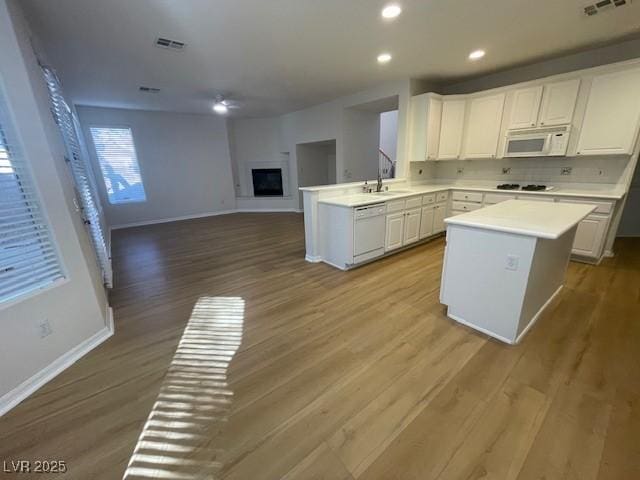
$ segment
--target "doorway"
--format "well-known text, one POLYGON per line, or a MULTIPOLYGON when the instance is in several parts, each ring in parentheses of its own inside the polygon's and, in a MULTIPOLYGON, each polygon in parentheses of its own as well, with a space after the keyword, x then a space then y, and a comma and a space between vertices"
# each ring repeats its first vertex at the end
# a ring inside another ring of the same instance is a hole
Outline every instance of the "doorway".
MULTIPOLYGON (((336 139, 329 140, 300 144, 296 144, 297 174, 299 187, 303 187, 336 184, 336 139)), ((303 209, 303 197, 302 192, 298 191, 299 199, 299 208, 303 209)))

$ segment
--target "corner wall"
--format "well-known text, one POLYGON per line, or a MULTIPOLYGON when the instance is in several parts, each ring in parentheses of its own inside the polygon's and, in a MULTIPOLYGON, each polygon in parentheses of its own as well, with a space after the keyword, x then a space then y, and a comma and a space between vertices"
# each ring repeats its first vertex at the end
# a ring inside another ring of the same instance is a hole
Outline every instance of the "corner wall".
POLYGON ((19 401, 74 359, 68 356, 88 349, 109 336, 106 294, 101 285, 101 278, 89 239, 80 217, 73 206, 73 187, 69 171, 65 163, 62 143, 49 108, 48 94, 41 72, 31 48, 30 35, 17 1, 0 0, 0 75, 24 155, 31 168, 36 186, 67 276, 67 280, 48 289, 37 292, 0 307, 0 414, 19 401), (54 333, 44 338, 39 337, 37 323, 47 318, 54 333), (58 362, 62 357, 66 362, 64 366, 58 362))

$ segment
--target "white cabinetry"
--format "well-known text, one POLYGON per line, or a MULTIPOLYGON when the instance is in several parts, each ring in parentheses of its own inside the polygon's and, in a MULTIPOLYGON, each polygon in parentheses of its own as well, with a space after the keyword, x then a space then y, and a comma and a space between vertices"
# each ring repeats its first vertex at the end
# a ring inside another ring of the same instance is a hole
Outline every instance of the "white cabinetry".
POLYGON ((407 245, 415 242, 420 239, 421 210, 421 208, 415 208, 405 212, 404 229, 403 245, 407 245))
POLYGON ((572 123, 577 98, 580 85, 580 78, 546 84, 544 89, 538 122, 539 126, 552 126, 572 123))
POLYGON ((434 215, 434 211, 435 207, 432 205, 422 207, 421 213, 420 230, 420 239, 427 238, 433 234, 434 215))
POLYGON ((404 228, 405 216, 405 212, 400 212, 392 214, 386 216, 386 226, 385 247, 385 251, 390 251, 399 248, 403 245, 404 228))
POLYGON ((436 96, 432 94, 425 94, 412 97, 411 102, 411 161, 418 161, 433 160, 437 158, 438 152, 438 146, 440 135, 440 124, 442 109, 442 101, 436 96))
POLYGON ((466 103, 466 99, 448 99, 444 98, 442 105, 442 114, 440 122, 440 133, 437 158, 445 160, 448 159, 457 159, 460 157, 463 134, 466 103))
POLYGON ((572 123, 580 82, 579 78, 515 90, 507 129, 514 129, 529 128, 539 126, 552 126, 572 123))
POLYGON ((597 258, 601 255, 600 254, 604 240, 606 231, 609 221, 609 216, 590 215, 580 222, 577 229, 572 251, 573 254, 597 258))
POLYGON ((433 234, 436 234, 445 231, 446 227, 444 220, 446 216, 446 204, 439 204, 434 206, 433 225, 433 234))
POLYGON ((485 96, 472 98, 469 102, 469 113, 466 122, 464 137, 463 158, 473 159, 474 158, 495 158, 498 144, 504 105, 505 93, 495 95, 485 96))
POLYGON ((630 70, 620 71, 596 76, 592 82, 577 148, 577 155, 631 154, 634 146, 640 121, 640 67, 630 70))
POLYGON ((526 88, 516 90, 513 95, 513 101, 508 128, 511 129, 530 128, 536 126, 541 101, 543 92, 543 86, 538 86, 534 87, 526 88))

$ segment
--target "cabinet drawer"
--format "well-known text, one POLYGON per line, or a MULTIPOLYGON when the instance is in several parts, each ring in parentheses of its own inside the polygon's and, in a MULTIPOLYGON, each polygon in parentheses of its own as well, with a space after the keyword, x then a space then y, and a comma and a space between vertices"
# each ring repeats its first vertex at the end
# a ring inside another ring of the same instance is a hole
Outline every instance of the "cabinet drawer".
POLYGON ((533 195, 518 195, 517 198, 519 200, 529 201, 548 202, 553 202, 555 201, 554 197, 547 196, 533 195))
POLYGON ((430 194, 428 195, 424 195, 422 198, 422 203, 423 205, 427 205, 435 203, 436 199, 436 194, 430 194))
POLYGON ((613 202, 599 201, 593 201, 586 199, 563 199, 565 198, 557 200, 560 202, 565 203, 571 203, 592 205, 597 206, 593 213, 608 214, 612 212, 613 206, 613 202))
POLYGON ((422 197, 413 197, 406 200, 405 207, 406 209, 417 208, 421 206, 422 204, 422 197))
POLYGON ((386 211, 387 213, 391 213, 404 210, 405 208, 405 200, 399 200, 395 201, 387 202, 386 207, 386 211))
POLYGON ((453 201, 452 206, 452 210, 457 211, 467 212, 476 210, 482 208, 481 204, 469 202, 453 201))
POLYGON ((443 202, 448 200, 448 196, 449 196, 447 191, 443 191, 445 192, 437 192, 436 195, 436 202, 443 202))
POLYGON ((452 197, 454 201, 473 202, 482 203, 483 194, 479 192, 474 192, 454 191, 452 197))
POLYGON ((516 195, 497 194, 487 193, 484 197, 484 201, 485 205, 489 205, 496 204, 500 203, 504 201, 516 199, 516 195))

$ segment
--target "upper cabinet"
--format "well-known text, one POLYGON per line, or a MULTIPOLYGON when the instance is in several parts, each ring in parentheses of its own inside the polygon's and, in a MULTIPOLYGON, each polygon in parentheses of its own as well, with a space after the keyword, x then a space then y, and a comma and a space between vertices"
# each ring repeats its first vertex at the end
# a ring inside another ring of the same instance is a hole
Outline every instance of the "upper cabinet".
POLYGON ((476 158, 495 158, 496 156, 503 112, 505 97, 504 93, 494 95, 474 97, 468 103, 469 112, 467 117, 464 136, 463 158, 473 159, 476 158))
POLYGON ((597 76, 593 79, 588 99, 577 148, 577 155, 632 154, 640 122, 640 68, 636 68, 597 76))
POLYGON ((531 128, 538 126, 552 126, 572 123, 580 83, 580 79, 569 80, 515 90, 507 129, 531 128))
POLYGON ((440 133, 437 159, 456 159, 460 158, 463 135, 466 99, 448 99, 444 98, 442 106, 442 115, 440 123, 440 133))
POLYGON ((411 161, 418 161, 433 160, 437 158, 440 133, 440 124, 442 108, 442 101, 436 96, 432 94, 425 94, 412 97, 411 102, 411 161))
POLYGON ((530 128, 536 126, 543 92, 543 85, 529 88, 519 89, 514 92, 513 101, 508 127, 510 129, 530 128))
POLYGON ((572 122, 580 85, 580 78, 546 84, 544 89, 538 122, 539 126, 553 126, 573 123, 572 122))

